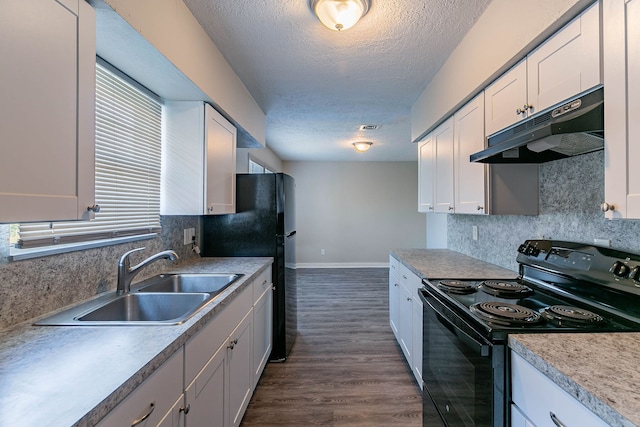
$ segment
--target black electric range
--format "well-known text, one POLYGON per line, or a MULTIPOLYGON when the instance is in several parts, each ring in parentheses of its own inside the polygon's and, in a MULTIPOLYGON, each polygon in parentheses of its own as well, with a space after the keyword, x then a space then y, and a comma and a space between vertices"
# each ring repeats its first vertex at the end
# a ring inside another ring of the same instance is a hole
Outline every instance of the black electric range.
POLYGON ((507 345, 508 335, 516 333, 555 333, 640 331, 640 255, 578 243, 544 240, 528 240, 517 249, 520 277, 510 280, 485 278, 473 280, 458 280, 454 278, 424 279, 420 295, 424 305, 423 320, 423 425, 430 427, 505 427, 509 425, 509 361, 507 345))

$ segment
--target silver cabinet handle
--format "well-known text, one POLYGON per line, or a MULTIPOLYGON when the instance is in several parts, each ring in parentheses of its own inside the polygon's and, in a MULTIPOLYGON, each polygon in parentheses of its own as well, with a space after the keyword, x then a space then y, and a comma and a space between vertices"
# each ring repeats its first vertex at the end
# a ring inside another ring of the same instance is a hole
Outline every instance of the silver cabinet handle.
POLYGON ((449 206, 448 209, 450 211, 454 210, 454 206, 449 206))
POLYGON ((477 210, 480 211, 484 209, 483 206, 477 206, 477 210))
POLYGON ((529 110, 529 109, 533 107, 533 106, 528 104, 524 104, 522 108, 517 108, 516 113, 518 115, 522 114, 529 110))
POLYGON ((96 213, 100 212, 101 206, 97 204, 94 204, 94 205, 87 207, 87 211, 90 211, 96 213))
POLYGON ((407 297, 407 301, 409 301, 409 302, 413 300, 409 297, 407 297))
POLYGON ((208 208, 207 206, 207 213, 211 213, 213 211, 213 207, 209 206, 208 208))
POLYGON ((131 427, 134 427, 138 425, 144 421, 149 418, 149 417, 153 412, 155 408, 155 401, 154 401, 149 404, 149 408, 145 414, 141 414, 141 416, 132 422, 131 427))
POLYGON ((185 408, 184 406, 179 408, 179 412, 183 412, 185 415, 189 413, 190 409, 190 404, 188 404, 185 408))
POLYGON ((232 350, 234 349, 235 345, 237 345, 238 341, 237 337, 236 339, 230 341, 229 345, 226 347, 232 350))
POLYGON ((556 415, 552 412, 549 413, 551 419, 556 426, 559 427, 566 427, 566 425, 559 420, 556 415))
POLYGON ((615 206, 606 202, 605 202, 601 204, 601 210, 604 212, 610 211, 614 211, 615 210, 615 206))

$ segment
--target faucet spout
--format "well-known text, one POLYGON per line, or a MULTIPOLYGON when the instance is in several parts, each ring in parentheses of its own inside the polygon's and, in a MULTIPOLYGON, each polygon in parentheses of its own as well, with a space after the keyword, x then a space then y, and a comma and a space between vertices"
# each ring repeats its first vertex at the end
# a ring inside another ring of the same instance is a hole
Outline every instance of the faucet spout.
POLYGON ((166 250, 153 255, 131 268, 130 261, 130 255, 135 252, 146 249, 143 247, 126 252, 120 259, 118 264, 117 295, 123 295, 130 292, 131 283, 133 279, 140 271, 144 267, 160 259, 169 259, 174 261, 180 258, 174 250, 166 250))

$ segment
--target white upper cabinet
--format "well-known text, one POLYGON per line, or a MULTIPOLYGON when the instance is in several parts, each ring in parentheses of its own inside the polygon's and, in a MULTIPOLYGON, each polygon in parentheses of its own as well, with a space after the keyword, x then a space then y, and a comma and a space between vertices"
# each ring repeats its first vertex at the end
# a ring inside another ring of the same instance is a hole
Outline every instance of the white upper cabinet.
POLYGON ((434 200, 435 204, 434 209, 435 212, 449 212, 455 210, 454 201, 454 131, 453 120, 452 116, 434 130, 432 136, 435 152, 435 175, 434 200))
POLYGON ((435 167, 435 154, 434 145, 432 138, 432 133, 422 141, 418 145, 418 196, 418 211, 426 213, 434 211, 434 189, 435 167))
POLYGON ((485 135, 489 136, 516 123, 521 120, 602 83, 600 36, 600 4, 596 2, 528 55, 526 59, 516 65, 485 89, 486 130, 485 135))
POLYGON ((523 60, 504 74, 497 80, 485 89, 485 134, 488 136, 513 124, 522 119, 527 117, 528 109, 527 97, 526 60, 523 60))
POLYGON ((87 209, 95 204, 94 162, 95 153, 95 11, 84 1, 69 2, 71 9, 53 0, 3 1, 0 17, 0 90, 2 98, 0 105, 0 120, 2 156, 0 156, 0 222, 15 222, 90 219, 92 212, 87 209))
POLYGON ((632 104, 640 95, 640 12, 640 0, 603 0, 604 41, 605 113, 605 200, 602 207, 608 219, 620 219, 625 218, 640 219, 640 169, 635 166, 640 159, 640 121, 634 117, 632 104))
POLYGON ((481 93, 454 114, 454 146, 455 162, 454 166, 455 174, 455 213, 485 214, 485 193, 486 165, 481 163, 471 163, 469 159, 470 155, 484 149, 485 142, 484 133, 484 94, 481 93))
POLYGON ((161 195, 161 214, 166 215, 194 215, 235 213, 236 128, 220 114, 207 104, 196 101, 167 101, 163 109, 165 128, 163 139, 163 170, 161 195))
POLYGON ((528 103, 535 112, 544 110, 577 94, 602 83, 602 79, 600 55, 600 5, 596 3, 531 53, 527 56, 527 95, 528 103))

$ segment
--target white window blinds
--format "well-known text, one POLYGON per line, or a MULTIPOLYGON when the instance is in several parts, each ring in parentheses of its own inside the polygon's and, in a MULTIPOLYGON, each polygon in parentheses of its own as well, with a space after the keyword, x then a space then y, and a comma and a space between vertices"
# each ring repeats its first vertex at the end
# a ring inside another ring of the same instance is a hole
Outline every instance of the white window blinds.
POLYGON ((162 107, 159 102, 98 63, 96 69, 96 163, 95 167, 96 203, 102 207, 91 222, 54 222, 27 224, 20 224, 18 247, 23 248, 97 240, 151 233, 160 231, 161 124, 162 107))

